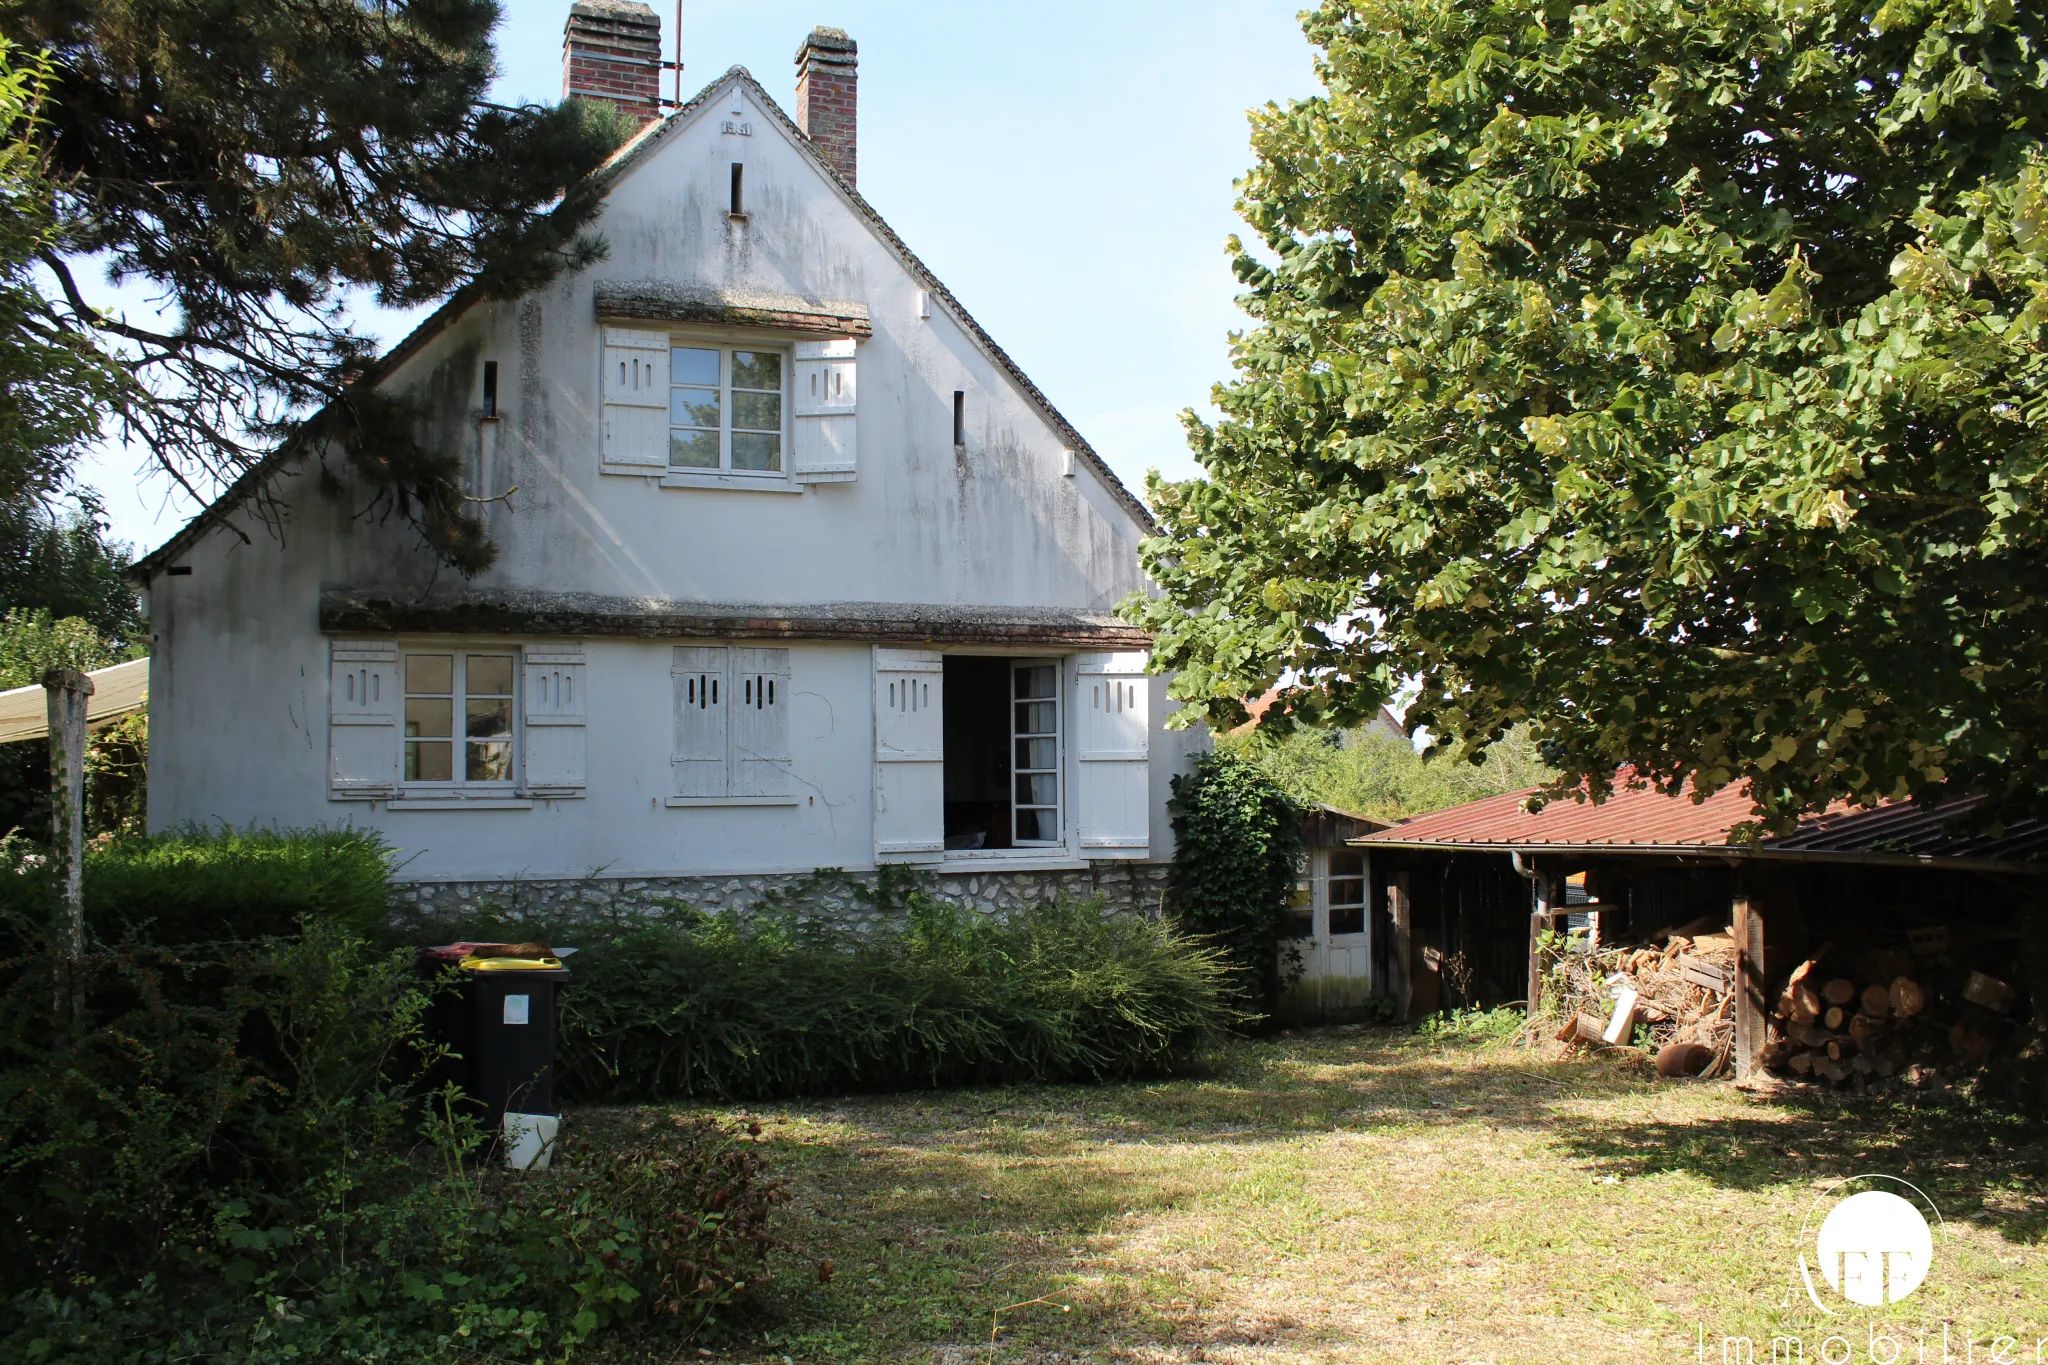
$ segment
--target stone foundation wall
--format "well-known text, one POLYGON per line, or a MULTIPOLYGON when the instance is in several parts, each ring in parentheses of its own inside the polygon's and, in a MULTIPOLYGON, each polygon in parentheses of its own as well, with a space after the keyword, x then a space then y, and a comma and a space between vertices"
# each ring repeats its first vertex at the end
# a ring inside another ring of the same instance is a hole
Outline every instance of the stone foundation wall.
MULTIPOLYGON (((766 874, 738 876, 651 878, 587 878, 521 881, 415 882, 394 886, 394 917, 402 924, 462 920, 485 914, 559 921, 594 920, 649 913, 679 902, 712 912, 748 909, 773 893, 788 893, 813 880, 817 874, 766 874)), ((1161 908, 1169 864, 1147 862, 1095 862, 1086 871, 949 871, 928 875, 924 882, 937 896, 998 917, 1049 899, 1102 897, 1111 908, 1153 917, 1161 908)), ((806 899, 821 915, 858 922, 875 917, 849 884, 873 887, 877 873, 818 880, 806 899)))

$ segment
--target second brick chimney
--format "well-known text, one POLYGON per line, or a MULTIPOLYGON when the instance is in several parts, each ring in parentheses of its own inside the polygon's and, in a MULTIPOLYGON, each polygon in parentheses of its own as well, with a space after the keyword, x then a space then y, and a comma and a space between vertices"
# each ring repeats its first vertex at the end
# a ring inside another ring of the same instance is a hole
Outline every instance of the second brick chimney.
POLYGON ((850 184, 856 182, 857 44, 841 29, 817 26, 797 52, 796 121, 828 164, 850 184))
POLYGON ((577 0, 570 9, 563 39, 564 96, 609 101, 643 125, 659 117, 659 80, 662 62, 660 20, 650 6, 637 0, 577 0))

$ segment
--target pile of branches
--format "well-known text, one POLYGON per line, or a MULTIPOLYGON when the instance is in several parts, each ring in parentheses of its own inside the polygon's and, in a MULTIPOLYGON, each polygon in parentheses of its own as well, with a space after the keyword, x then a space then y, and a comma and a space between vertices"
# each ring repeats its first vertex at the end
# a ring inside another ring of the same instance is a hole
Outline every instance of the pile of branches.
POLYGON ((1661 946, 1627 947, 1567 953, 1552 971, 1565 1022, 1555 1036, 1561 1043, 1594 1049, 1633 1045, 1638 1028, 1644 1031, 1662 1072, 1713 1077, 1730 1068, 1733 1058, 1735 951, 1732 939, 1725 933, 1689 935, 1672 932, 1661 946))

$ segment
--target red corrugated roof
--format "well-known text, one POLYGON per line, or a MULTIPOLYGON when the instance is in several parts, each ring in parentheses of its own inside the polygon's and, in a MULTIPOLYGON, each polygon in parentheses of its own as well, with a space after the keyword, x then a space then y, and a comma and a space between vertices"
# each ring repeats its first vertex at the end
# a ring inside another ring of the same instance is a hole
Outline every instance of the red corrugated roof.
POLYGON ((1742 786, 1727 786, 1697 805, 1689 794, 1674 798, 1646 788, 1618 790, 1600 805, 1565 798, 1552 800, 1540 812, 1530 813, 1522 807, 1534 788, 1479 800, 1413 818, 1389 830, 1366 837, 1368 841, 1445 844, 1584 846, 1726 846, 1732 826, 1753 818, 1750 799, 1742 786))
MULTIPOLYGON (((1732 828, 1755 817, 1746 787, 1732 784, 1699 803, 1688 793, 1673 798, 1647 788, 1619 788, 1602 804, 1555 798, 1536 814, 1522 808, 1532 789, 1482 799, 1418 817, 1352 842, 1475 848, 1585 848, 1688 849, 1727 848, 1732 828)), ((1848 853, 1917 859, 1932 857, 2010 862, 2035 860, 2048 852, 2048 824, 2030 819, 1986 826, 1967 819, 1980 802, 1970 797, 1927 810, 1908 801, 1886 802, 1868 809, 1842 803, 1803 818, 1792 834, 1758 841, 1750 850, 1781 855, 1848 853)))

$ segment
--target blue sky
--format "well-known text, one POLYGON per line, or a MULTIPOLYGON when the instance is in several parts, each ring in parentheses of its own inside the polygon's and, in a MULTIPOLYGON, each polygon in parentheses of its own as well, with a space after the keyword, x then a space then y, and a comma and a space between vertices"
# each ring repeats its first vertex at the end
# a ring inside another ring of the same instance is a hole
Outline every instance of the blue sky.
MULTIPOLYGON (((684 0, 685 98, 733 65, 745 65, 786 108, 793 108, 794 51, 813 24, 841 26, 860 43, 860 189, 1136 492, 1150 467, 1176 478, 1195 472, 1176 414, 1190 405, 1205 410, 1210 387, 1227 374, 1228 333, 1243 323, 1221 241, 1237 228, 1232 181, 1250 166, 1246 110, 1314 92, 1312 57, 1290 3, 1136 0, 1043 0, 1031 6, 941 5, 891 0, 684 0)), ((559 98, 561 32, 569 0, 506 0, 497 97, 509 100, 559 98)), ((83 474, 105 497, 115 535, 146 549, 169 537, 193 510, 162 478, 137 478, 143 461, 117 448, 91 458, 83 474)), ((403 334, 413 315, 367 316, 365 323, 388 340, 403 334)), ((653 0, 672 45, 674 0, 653 0)))

